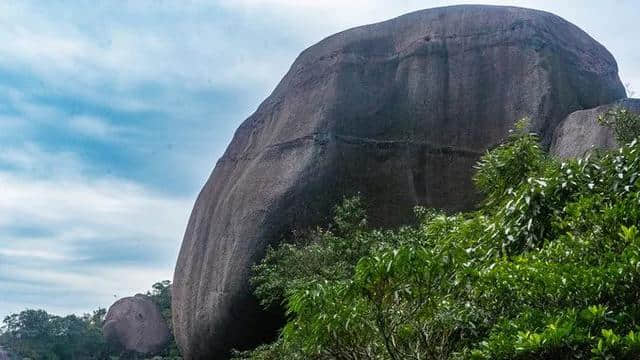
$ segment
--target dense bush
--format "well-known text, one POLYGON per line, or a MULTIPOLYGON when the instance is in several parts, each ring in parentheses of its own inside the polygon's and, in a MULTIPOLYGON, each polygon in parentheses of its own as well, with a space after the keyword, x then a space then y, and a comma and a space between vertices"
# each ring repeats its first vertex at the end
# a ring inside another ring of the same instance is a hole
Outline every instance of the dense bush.
POLYGON ((598 117, 598 121, 602 126, 610 127, 613 131, 617 140, 621 143, 626 143, 640 137, 640 116, 633 112, 621 106, 616 106, 598 117))
POLYGON ((296 241, 269 250, 264 261, 255 267, 254 287, 264 306, 285 306, 289 319, 276 342, 236 356, 240 358, 273 359, 640 359, 640 235, 637 228, 640 217, 640 144, 635 140, 616 151, 599 153, 583 159, 560 162, 547 156, 538 145, 538 139, 521 124, 503 145, 487 153, 478 164, 475 182, 487 199, 478 211, 453 215, 417 208, 418 225, 384 231, 368 228, 360 198, 350 198, 337 208, 333 226, 295 237, 296 241))

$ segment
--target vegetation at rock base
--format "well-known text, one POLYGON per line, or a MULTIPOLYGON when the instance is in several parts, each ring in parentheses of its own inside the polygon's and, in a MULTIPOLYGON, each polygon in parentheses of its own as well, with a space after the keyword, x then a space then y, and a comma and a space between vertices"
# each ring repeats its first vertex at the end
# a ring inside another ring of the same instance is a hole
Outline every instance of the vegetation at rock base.
POLYGON ((486 199, 476 211, 451 215, 417 207, 418 224, 394 230, 370 229, 362 204, 366 199, 348 198, 335 211, 334 223, 326 229, 317 229, 289 243, 269 250, 264 260, 255 267, 254 290, 264 306, 285 306, 289 318, 277 341, 251 351, 235 353, 238 358, 267 359, 640 359, 640 143, 635 139, 617 150, 597 153, 585 158, 561 162, 547 156, 538 144, 538 139, 520 124, 504 144, 486 154, 478 163, 475 183, 486 199))
POLYGON ((166 347, 159 355, 163 359, 168 360, 179 359, 181 355, 174 338, 171 305, 172 307, 171 286, 171 282, 168 280, 164 280, 156 283, 152 286, 152 290, 147 292, 146 294, 158 307, 162 315, 162 316, 170 331, 170 340, 166 347))
MULTIPOLYGON (((106 309, 98 309, 92 313, 81 316, 71 315, 62 317, 50 314, 43 310, 26 310, 6 317, 0 330, 0 345, 21 359, 26 358, 34 360, 67 360, 104 359, 114 360, 137 359, 144 359, 140 354, 126 353, 111 347, 104 339, 102 333, 102 326, 106 313, 106 309)), ((165 320, 171 329, 171 283, 165 280, 154 284, 151 291, 146 293, 158 306, 165 320)), ((172 335, 171 340, 164 351, 159 356, 163 359, 179 359, 180 355, 172 335)))
POLYGON ((640 137, 640 116, 621 106, 616 106, 598 117, 598 123, 604 126, 609 127, 612 129, 618 142, 623 143, 627 143, 639 137, 640 137))

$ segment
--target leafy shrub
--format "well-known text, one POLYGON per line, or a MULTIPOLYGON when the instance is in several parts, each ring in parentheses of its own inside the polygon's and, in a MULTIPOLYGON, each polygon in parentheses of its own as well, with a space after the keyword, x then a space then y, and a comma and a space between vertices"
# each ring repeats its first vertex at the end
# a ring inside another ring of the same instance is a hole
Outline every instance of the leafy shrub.
POLYGON ((240 358, 267 359, 633 359, 640 357, 640 235, 637 227, 640 217, 640 143, 633 141, 618 150, 562 163, 545 155, 535 138, 522 123, 505 144, 487 153, 477 165, 476 185, 487 196, 483 206, 475 212, 449 215, 432 210, 417 208, 418 225, 385 231, 368 228, 359 197, 348 199, 336 209, 335 224, 326 229, 319 229, 268 252, 265 260, 256 266, 253 282, 264 306, 284 305, 289 319, 276 342, 236 355, 240 358))
POLYGON ((640 136, 640 116, 622 107, 618 106, 606 112, 598 118, 598 122, 602 125, 613 129, 616 140, 620 143, 627 143, 632 141, 640 136))

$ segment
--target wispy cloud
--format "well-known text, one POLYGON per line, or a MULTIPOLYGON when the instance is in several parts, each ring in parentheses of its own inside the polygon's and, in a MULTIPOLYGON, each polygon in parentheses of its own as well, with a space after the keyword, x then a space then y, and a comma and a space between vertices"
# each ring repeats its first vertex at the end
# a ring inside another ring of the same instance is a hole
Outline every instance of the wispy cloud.
POLYGON ((65 271, 53 266, 40 266, 26 267, 0 264, 0 287, 3 291, 3 295, 0 299, 0 316, 30 308, 43 308, 54 313, 62 315, 73 313, 89 312, 100 307, 107 307, 120 297, 129 296, 149 289, 152 283, 160 279, 171 279, 171 271, 164 267, 137 266, 133 265, 113 267, 100 265, 96 266, 88 266, 65 271), (1 274, 11 274, 11 278, 3 278, 1 274))
MULTIPOLYGON (((35 259, 50 262, 71 260, 72 258, 66 254, 53 252, 49 250, 39 250, 33 248, 33 243, 28 245, 23 245, 16 248, 4 248, 0 249, 0 257, 9 257, 17 259, 35 259)), ((25 242, 23 238, 22 242, 25 242)))
MULTIPOLYGON (((210 88, 236 88, 254 85, 264 86, 266 82, 272 83, 281 75, 283 64, 289 61, 289 50, 270 45, 269 58, 257 57, 250 47, 237 47, 237 37, 230 29, 242 35, 244 26, 233 27, 233 20, 228 20, 214 8, 202 5, 205 10, 198 16, 190 6, 171 6, 168 2, 142 1, 140 6, 130 6, 118 3, 104 3, 100 6, 78 1, 74 12, 68 12, 52 4, 25 1, 0 4, 0 20, 5 25, 0 36, 0 65, 5 68, 17 69, 35 73, 41 82, 81 96, 99 100, 101 89, 113 90, 112 97, 103 99, 104 102, 131 110, 145 109, 149 105, 163 108, 166 103, 152 98, 138 98, 127 95, 143 86, 172 86, 177 91, 197 91, 210 88), (78 13, 78 17, 67 17, 78 13)), ((247 38, 241 40, 254 42, 247 38)))
POLYGON ((0 172, 0 225, 21 223, 26 219, 35 225, 62 226, 68 229, 85 227, 95 232, 115 230, 136 234, 164 238, 169 234, 173 234, 185 224, 184 220, 190 201, 166 198, 149 192, 135 184, 113 179, 88 180, 84 181, 77 178, 49 180, 33 180, 0 172), (155 216, 149 216, 151 211, 155 216))
MULTIPOLYGON (((99 306, 108 306, 113 300, 113 294, 129 295, 143 290, 158 280, 171 278, 171 265, 175 260, 191 203, 191 198, 176 197, 150 191, 139 184, 118 178, 96 178, 84 175, 83 163, 73 155, 44 152, 34 144, 24 149, 13 149, 1 153, 0 164, 11 165, 3 170, 0 165, 0 285, 4 298, 25 301, 24 306, 33 306, 29 299, 41 299, 41 307, 53 304, 52 309, 71 309, 75 312, 99 306), (53 293, 63 291, 78 297, 71 302, 76 305, 66 307, 53 293), (40 176, 40 170, 50 172, 52 176, 40 176), (20 283, 19 289, 15 289, 15 283, 20 283)), ((10 310, 3 308, 0 317, 10 310)))
POLYGON ((68 125, 71 131, 77 132, 83 135, 99 138, 106 139, 122 135, 124 131, 124 129, 113 125, 100 117, 87 115, 72 116, 68 121, 68 125))

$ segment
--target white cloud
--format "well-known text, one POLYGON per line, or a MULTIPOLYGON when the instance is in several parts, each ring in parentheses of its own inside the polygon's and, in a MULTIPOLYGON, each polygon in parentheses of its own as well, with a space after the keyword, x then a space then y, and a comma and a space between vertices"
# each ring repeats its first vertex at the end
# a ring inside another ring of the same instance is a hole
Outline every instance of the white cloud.
POLYGON ((154 282, 171 278, 172 272, 167 269, 135 266, 120 266, 116 268, 110 268, 102 266, 85 266, 82 272, 72 272, 56 270, 51 270, 44 272, 36 268, 26 268, 13 266, 8 269, 13 275, 23 283, 28 283, 32 282, 48 284, 50 287, 76 293, 86 293, 97 296, 110 298, 114 295, 123 296, 130 296, 143 291, 149 289, 154 282), (99 280, 100 286, 96 286, 99 280))
MULTIPOLYGON (((13 248, 0 248, 0 256, 16 258, 21 258, 34 259, 48 261, 57 261, 72 260, 72 258, 66 254, 48 250, 42 250, 34 249, 32 242, 27 239, 21 238, 19 241, 18 246, 13 248)), ((10 246, 16 244, 11 244, 8 240, 10 246)))
MULTIPOLYGON (((26 148, 3 152, 0 161, 10 162, 24 169, 51 167, 55 177, 33 177, 33 171, 22 172, 0 170, 0 235, 0 287, 6 297, 9 290, 6 278, 23 284, 18 296, 10 299, 30 305, 33 298, 40 298, 43 306, 79 312, 88 311, 98 306, 108 306, 113 300, 113 295, 126 296, 148 289, 156 280, 171 279, 174 263, 192 203, 191 199, 158 194, 137 183, 117 178, 90 178, 82 174, 82 164, 73 156, 44 152, 32 145, 26 148), (109 249, 130 249, 133 241, 140 252, 159 253, 162 259, 149 262, 142 258, 137 265, 119 264, 115 267, 108 264, 109 259, 95 260, 105 255, 100 253, 102 244, 105 238, 110 242, 109 249), (77 297, 75 307, 59 304, 47 294, 53 291, 65 291, 77 297), (46 229, 47 233, 41 236, 27 236, 4 231, 16 227, 46 229)), ((0 307, 0 318, 10 310, 0 307)))
POLYGON ((72 313, 80 314, 92 311, 100 307, 107 308, 119 298, 145 292, 154 282, 173 278, 171 269, 135 266, 120 266, 116 268, 100 266, 87 266, 76 272, 65 271, 52 267, 43 271, 42 267, 12 266, 0 266, 0 271, 10 274, 14 281, 0 280, 0 286, 5 296, 9 293, 23 294, 22 298, 16 299, 0 298, 0 317, 29 308, 46 310, 59 315, 66 315, 72 313))
POLYGON ((23 130, 26 124, 21 117, 15 116, 0 116, 0 137, 4 137, 13 136, 17 132, 23 130))
MULTIPOLYGON (((83 173, 87 170, 87 166, 75 152, 66 151, 50 152, 43 149, 36 143, 32 142, 26 142, 21 147, 7 146, 0 145, 0 169, 7 168, 7 170, 0 170, 0 179, 5 177, 19 183, 23 181, 22 185, 26 186, 37 178, 43 178, 51 182, 85 181, 83 173)), ((13 190, 7 186, 5 187, 0 186, 0 196, 6 196, 13 190)), ((0 197, 0 203, 4 200, 0 197)))
POLYGON ((68 125, 71 130, 87 136, 102 138, 108 138, 119 135, 122 131, 122 129, 112 125, 107 121, 96 116, 82 115, 71 117, 68 121, 68 125))
POLYGON ((176 106, 175 93, 225 88, 272 87, 284 72, 293 55, 274 46, 262 51, 254 46, 255 41, 248 37, 240 39, 227 29, 219 26, 214 19, 200 18, 187 10, 188 6, 174 7, 158 2, 140 2, 143 6, 126 6, 114 3, 97 7, 79 5, 76 12, 87 17, 66 19, 58 7, 25 1, 0 5, 0 22, 4 25, 0 36, 0 67, 25 73, 32 72, 47 88, 127 110, 155 110, 170 111, 176 106), (160 97, 141 97, 138 88, 155 85, 156 90, 171 90, 173 94, 160 97), (86 21, 96 21, 95 25, 87 32, 86 21), (188 11, 192 17, 180 16, 188 11), (173 8, 175 12, 167 11, 166 7, 173 8))
POLYGON ((32 179, 6 172, 0 172, 0 226, 19 223, 29 218, 30 223, 56 229, 65 228, 69 229, 86 228, 95 231, 109 231, 112 235, 117 233, 144 235, 157 239, 167 240, 177 237, 185 225, 186 213, 190 207, 190 200, 182 199, 175 199, 150 192, 140 185, 120 179, 88 179, 76 174, 66 178, 60 176, 56 179, 32 179))
POLYGON ((62 114, 61 109, 51 105, 47 105, 39 103, 33 99, 33 93, 29 93, 25 90, 8 81, 6 83, 0 84, 0 93, 2 97, 2 100, 8 104, 21 114, 23 121, 44 120, 52 121, 59 117, 62 114))

